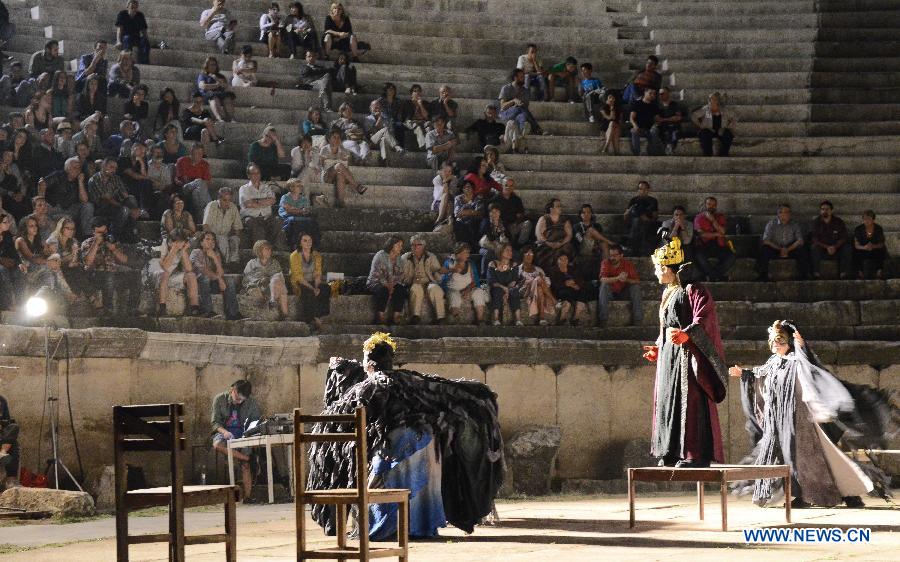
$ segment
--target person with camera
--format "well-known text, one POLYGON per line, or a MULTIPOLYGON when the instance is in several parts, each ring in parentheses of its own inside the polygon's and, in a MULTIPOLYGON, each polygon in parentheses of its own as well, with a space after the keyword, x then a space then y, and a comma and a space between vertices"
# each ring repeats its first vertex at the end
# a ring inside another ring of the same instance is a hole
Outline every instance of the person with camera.
POLYGON ((214 42, 222 54, 229 54, 233 51, 235 42, 235 30, 237 26, 237 20, 231 19, 229 14, 225 5, 225 0, 213 0, 213 7, 203 11, 200 18, 200 24, 205 30, 204 36, 207 41, 214 42))
MULTIPOLYGON (((224 455, 228 454, 227 444, 228 440, 241 438, 248 422, 262 419, 262 413, 259 405, 252 395, 252 384, 248 380, 241 379, 234 382, 229 389, 216 396, 213 401, 211 410, 212 444, 214 449, 224 455)), ((250 448, 240 448, 232 450, 233 457, 240 464, 242 476, 242 489, 245 502, 252 496, 252 477, 250 467, 250 448)))
POLYGON ((0 469, 5 470, 5 488, 18 487, 19 459, 19 447, 18 442, 19 427, 14 418, 11 418, 7 399, 0 394, 0 469))
POLYGON ((119 247, 116 239, 108 233, 106 217, 99 216, 94 218, 92 225, 93 235, 82 242, 81 248, 87 279, 87 286, 98 287, 102 294, 103 314, 113 312, 117 315, 137 315, 140 296, 141 280, 140 272, 127 266, 129 258, 119 247))

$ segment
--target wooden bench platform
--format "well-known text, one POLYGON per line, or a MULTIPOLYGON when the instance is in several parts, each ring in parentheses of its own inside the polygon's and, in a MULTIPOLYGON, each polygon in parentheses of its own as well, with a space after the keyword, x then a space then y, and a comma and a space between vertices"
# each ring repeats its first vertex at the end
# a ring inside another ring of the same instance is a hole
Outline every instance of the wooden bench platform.
POLYGON ((791 523, 791 488, 790 467, 786 465, 714 465, 707 468, 644 467, 628 469, 628 493, 631 529, 635 526, 635 485, 636 481, 657 482, 696 482, 699 514, 700 521, 704 519, 704 483, 715 482, 720 484, 722 523, 722 530, 727 531, 727 514, 728 482, 766 478, 784 478, 786 522, 791 523))

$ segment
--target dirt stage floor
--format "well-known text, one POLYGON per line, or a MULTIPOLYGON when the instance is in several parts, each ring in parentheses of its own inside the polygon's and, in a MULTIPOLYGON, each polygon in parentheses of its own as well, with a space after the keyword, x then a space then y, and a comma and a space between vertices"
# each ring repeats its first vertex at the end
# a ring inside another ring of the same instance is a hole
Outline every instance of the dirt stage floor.
MULTIPOLYGON (((717 494, 707 493, 706 520, 699 522, 695 496, 638 494, 636 528, 629 529, 626 496, 561 496, 515 501, 501 500, 497 505, 501 520, 498 526, 478 528, 470 537, 453 528, 441 529, 441 538, 411 543, 410 558, 415 561, 547 561, 558 562, 581 561, 715 560, 728 562, 770 560, 810 561, 817 560, 900 560, 900 507, 870 498, 866 509, 795 509, 791 528, 840 529, 846 538, 850 528, 870 528, 870 542, 767 544, 746 544, 742 530, 786 527, 783 509, 760 509, 745 499, 729 499, 729 532, 722 532, 717 494)), ((0 558, 6 562, 25 561, 97 562, 115 559, 113 518, 106 516, 79 522, 4 523, 0 530, 0 558)), ((295 547, 293 504, 238 506, 238 560, 294 560, 295 547)), ((167 526, 166 512, 157 510, 131 517, 132 532, 163 532, 167 526)), ((221 527, 221 512, 191 510, 187 517, 189 532, 221 527)), ((189 561, 220 561, 223 557, 222 545, 200 545, 187 547, 189 561)), ((167 560, 164 544, 131 546, 131 560, 167 560)), ((312 544, 331 546, 334 539, 325 536, 316 525, 311 536, 312 544)))

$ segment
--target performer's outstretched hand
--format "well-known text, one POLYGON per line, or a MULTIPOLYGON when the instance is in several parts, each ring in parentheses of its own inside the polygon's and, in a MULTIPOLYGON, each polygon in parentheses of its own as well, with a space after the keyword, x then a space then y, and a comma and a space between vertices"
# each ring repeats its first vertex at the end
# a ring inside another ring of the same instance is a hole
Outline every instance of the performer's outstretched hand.
POLYGON ((675 328, 668 328, 668 335, 669 341, 676 345, 682 345, 688 342, 690 338, 687 333, 679 329, 675 328))
POLYGON ((651 362, 656 362, 658 357, 658 347, 654 345, 647 345, 642 348, 646 351, 642 356, 646 359, 651 362))
POLYGON ((804 338, 800 335, 799 331, 795 331, 793 335, 795 341, 795 345, 798 347, 805 347, 805 342, 804 338))
POLYGON ((730 376, 735 377, 739 377, 742 375, 743 369, 737 365, 732 366, 734 367, 729 368, 728 372, 730 376))

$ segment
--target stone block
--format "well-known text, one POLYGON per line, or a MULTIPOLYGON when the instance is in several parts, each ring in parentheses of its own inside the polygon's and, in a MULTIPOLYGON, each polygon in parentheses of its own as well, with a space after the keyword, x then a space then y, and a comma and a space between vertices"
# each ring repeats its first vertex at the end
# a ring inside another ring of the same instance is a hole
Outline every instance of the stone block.
POLYGON ((328 369, 328 362, 324 363, 304 364, 299 366, 299 381, 298 398, 300 407, 305 413, 318 414, 323 410, 323 400, 326 374, 328 369))
POLYGON ((555 463, 560 444, 560 428, 556 426, 534 426, 525 428, 513 437, 505 446, 506 462, 510 469, 512 480, 513 492, 534 496, 548 495, 551 491, 551 482, 555 472, 555 463))
POLYGON ((55 516, 66 517, 86 517, 94 514, 94 502, 90 495, 84 492, 38 488, 17 487, 8 489, 0 495, 0 506, 38 512, 49 512, 55 516))
POLYGON ((457 363, 453 364, 422 363, 413 362, 400 365, 400 368, 417 371, 430 374, 435 374, 442 377, 453 380, 458 379, 475 380, 484 383, 486 378, 485 371, 479 365, 473 364, 461 364, 457 363))
POLYGON ((857 365, 845 365, 829 366, 830 371, 841 380, 849 383, 866 385, 874 388, 878 388, 879 376, 879 371, 870 365, 859 364, 857 365))
POLYGON ((571 365, 562 368, 557 376, 557 410, 558 424, 561 434, 560 451, 558 461, 558 472, 561 478, 597 478, 601 473, 605 460, 602 456, 602 452, 607 444, 607 437, 611 420, 610 413, 612 400, 610 376, 603 366, 571 365))
POLYGON ((486 384, 497 394, 501 428, 505 436, 510 436, 528 426, 539 425, 557 425, 557 394, 556 375, 552 369, 546 366, 539 365, 500 364, 488 367, 486 371, 486 384))
POLYGON ((114 466, 109 465, 107 466, 102 466, 94 481, 94 495, 96 499, 95 505, 98 512, 111 512, 115 510, 115 475, 114 466))

